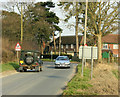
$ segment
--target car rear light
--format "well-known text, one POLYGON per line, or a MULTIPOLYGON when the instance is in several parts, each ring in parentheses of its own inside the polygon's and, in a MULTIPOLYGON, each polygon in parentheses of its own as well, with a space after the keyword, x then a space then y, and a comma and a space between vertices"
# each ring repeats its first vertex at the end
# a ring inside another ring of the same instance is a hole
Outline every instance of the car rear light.
POLYGON ((36 65, 39 65, 37 62, 36 65))

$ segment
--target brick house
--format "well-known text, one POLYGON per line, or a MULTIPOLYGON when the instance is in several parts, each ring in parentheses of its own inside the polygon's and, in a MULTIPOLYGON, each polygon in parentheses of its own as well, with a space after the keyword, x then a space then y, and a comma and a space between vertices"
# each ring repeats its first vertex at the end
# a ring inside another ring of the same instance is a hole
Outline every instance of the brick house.
MULTIPOLYGON (((62 53, 71 54, 73 57, 74 55, 75 50, 76 52, 76 37, 74 36, 61 36, 61 51, 62 53)), ((55 40, 56 42, 56 51, 59 52, 59 37, 55 40)), ((83 36, 78 36, 79 45, 80 47, 80 43, 81 44, 83 40, 83 36)), ((50 43, 49 52, 54 49, 52 48, 54 47, 53 44, 54 46, 53 42, 50 43)))
POLYGON ((119 40, 120 36, 119 34, 109 34, 103 37, 102 38, 102 51, 107 50, 111 50, 113 54, 113 56, 118 57, 118 54, 120 58, 120 54, 119 47, 120 49, 120 44, 119 40))

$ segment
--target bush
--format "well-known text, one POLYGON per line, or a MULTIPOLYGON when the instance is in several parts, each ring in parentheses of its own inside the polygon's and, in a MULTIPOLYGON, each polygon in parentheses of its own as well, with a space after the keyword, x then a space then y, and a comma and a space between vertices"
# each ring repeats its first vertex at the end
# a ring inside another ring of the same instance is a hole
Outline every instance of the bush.
MULTIPOLYGON (((51 59, 51 54, 44 54, 40 56, 43 56, 43 59, 51 59)), ((65 54, 61 54, 61 56, 68 56, 70 60, 71 58, 72 60, 72 55, 65 54)), ((52 59, 56 59, 59 55, 57 54, 53 54, 52 57, 52 59)))
POLYGON ((77 56, 73 56, 72 59, 72 61, 75 61, 80 62, 80 60, 77 56))

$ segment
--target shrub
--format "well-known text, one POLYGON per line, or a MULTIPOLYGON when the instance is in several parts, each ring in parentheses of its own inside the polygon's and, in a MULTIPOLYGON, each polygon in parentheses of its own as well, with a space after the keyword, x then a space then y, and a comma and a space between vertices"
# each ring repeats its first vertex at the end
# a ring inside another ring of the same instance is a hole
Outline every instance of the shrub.
MULTIPOLYGON (((43 59, 51 59, 51 54, 44 54, 40 56, 43 56, 43 59)), ((72 60, 72 55, 65 54, 61 54, 61 56, 68 56, 70 60, 71 58, 72 60)), ((59 55, 57 54, 53 54, 52 57, 52 59, 56 59, 59 55)))
POLYGON ((73 56, 75 57, 72 57, 72 61, 75 61, 80 62, 80 60, 77 56, 73 56))

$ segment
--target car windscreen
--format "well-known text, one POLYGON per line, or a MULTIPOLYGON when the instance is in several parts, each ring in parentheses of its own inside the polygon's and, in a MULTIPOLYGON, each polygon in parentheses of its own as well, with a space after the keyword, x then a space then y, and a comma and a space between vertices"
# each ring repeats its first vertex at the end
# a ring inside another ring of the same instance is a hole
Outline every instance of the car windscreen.
POLYGON ((55 60, 69 60, 69 58, 67 57, 59 57, 55 60))

